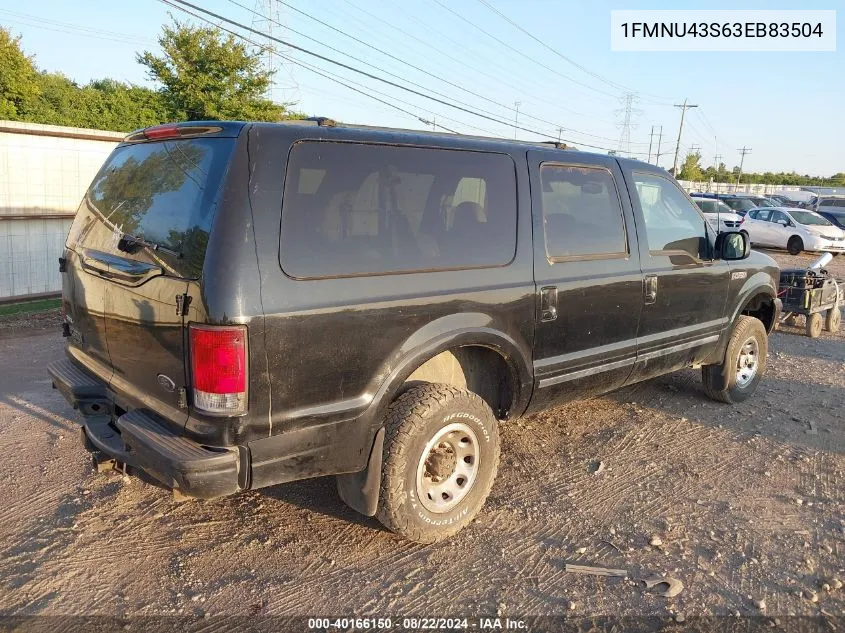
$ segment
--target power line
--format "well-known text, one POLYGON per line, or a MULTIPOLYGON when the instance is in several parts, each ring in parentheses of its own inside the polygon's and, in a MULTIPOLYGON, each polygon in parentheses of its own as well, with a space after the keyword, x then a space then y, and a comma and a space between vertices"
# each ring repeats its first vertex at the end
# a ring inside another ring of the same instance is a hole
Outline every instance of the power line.
MULTIPOLYGON (((508 125, 502 120, 444 100, 394 82, 328 57, 281 39, 274 36, 272 40, 293 49, 351 71, 399 89, 447 106, 494 122, 501 125, 508 125)), ((185 6, 246 31, 260 35, 265 35, 244 24, 225 17, 219 14, 195 5, 185 0, 160 0, 167 4, 178 3, 180 9, 185 6)), ((554 138, 546 133, 522 126, 514 125, 517 129, 546 138, 554 138)), ((579 142, 578 144, 595 149, 605 150, 609 148, 579 142)), ((564 139, 564 142, 576 143, 570 139, 564 139)))
POLYGON ((70 34, 83 35, 100 39, 128 43, 154 43, 154 40, 142 37, 95 28, 61 21, 53 20, 29 14, 5 10, 0 10, 1 13, 14 17, 8 22, 17 22, 31 27, 70 34))
POLYGON ((463 16, 452 9, 439 0, 433 0, 431 1, 469 25, 478 30, 501 45, 518 54, 526 59, 571 82, 598 93, 615 98, 619 95, 599 89, 579 81, 562 73, 540 61, 532 57, 521 50, 512 46, 503 40, 490 33, 472 21, 463 16))
MULTIPOLYGON (((416 41, 446 58, 472 71, 493 81, 498 85, 503 85, 515 91, 525 91, 531 89, 524 86, 518 87, 511 83, 504 81, 501 75, 496 76, 468 63, 465 58, 460 59, 447 53, 441 46, 435 46, 431 42, 421 38, 372 13, 348 0, 342 0, 348 5, 367 16, 371 20, 379 22, 400 33, 406 38, 416 41)), ((534 94, 533 99, 550 106, 578 116, 589 117, 595 121, 594 117, 554 102, 541 98, 534 94)), ((458 42, 444 34, 435 30, 436 34, 453 45, 459 47, 465 47, 464 43, 458 42)), ((404 17, 413 21, 431 31, 431 26, 420 21, 412 15, 406 13, 404 17)), ((612 138, 582 132, 572 129, 572 131, 588 136, 605 140, 616 140, 612 138)))
MULTIPOLYGON (((486 0, 477 0, 482 4, 508 23, 521 32, 542 46, 568 63, 585 73, 595 78, 616 90, 626 92, 633 92, 632 90, 597 73, 581 65, 540 39, 503 13, 497 9, 486 0)), ((665 105, 669 105, 668 101, 662 98, 658 97, 665 105)))
MULTIPOLYGON (((314 21, 348 38, 411 68, 478 98, 514 113, 519 117, 514 108, 468 89, 457 83, 446 80, 441 76, 419 67, 352 35, 281 0, 276 0, 281 4, 314 21)), ((286 26, 289 31, 342 55, 376 70, 388 76, 425 91, 469 108, 474 108, 479 112, 496 117, 500 115, 459 100, 410 80, 325 43, 316 38, 286 26)), ((559 124, 524 112, 522 116, 555 128, 559 124)), ((579 135, 598 138, 602 140, 614 140, 607 137, 602 137, 570 128, 571 132, 579 135)), ((227 0, 232 4, 256 15, 256 11, 252 10, 237 0, 227 0)), ((582 145, 588 145, 580 141, 572 140, 582 145)), ((284 26, 277 22, 278 26, 284 26)))

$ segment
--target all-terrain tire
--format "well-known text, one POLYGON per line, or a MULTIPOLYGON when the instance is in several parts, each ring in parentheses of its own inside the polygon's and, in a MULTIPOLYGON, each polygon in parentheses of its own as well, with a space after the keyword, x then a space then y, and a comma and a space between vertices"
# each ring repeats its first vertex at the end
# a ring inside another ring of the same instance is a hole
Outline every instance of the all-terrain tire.
POLYGON ((841 324, 841 312, 839 306, 837 305, 828 311, 825 323, 825 329, 832 333, 838 332, 841 324))
POLYGON ((488 404, 475 393, 447 385, 426 383, 406 390, 390 406, 386 415, 384 453, 379 501, 376 517, 388 529, 412 541, 423 543, 434 543, 455 534, 472 520, 483 505, 490 491, 498 469, 500 445, 497 420, 488 404), (427 444, 449 425, 462 424, 469 428, 476 439, 478 465, 469 489, 454 507, 445 512, 434 512, 423 505, 418 488, 418 473, 427 444))
POLYGON ((803 242, 801 238, 797 236, 793 236, 788 240, 787 247, 789 254, 794 255, 798 255, 803 251, 804 247, 803 242))
POLYGON ((811 338, 816 338, 821 335, 824 324, 824 319, 821 313, 814 313, 807 316, 805 331, 807 336, 811 338))
POLYGON ((737 321, 728 343, 723 361, 719 364, 702 366, 702 378, 704 390, 707 396, 714 400, 731 404, 744 401, 755 392, 765 372, 768 347, 768 337, 763 323, 755 317, 741 315, 737 321), (752 339, 755 341, 757 350, 756 357, 757 366, 752 379, 743 385, 738 382, 738 376, 740 356, 747 342, 752 339), (726 384, 719 388, 723 371, 727 374, 726 384))

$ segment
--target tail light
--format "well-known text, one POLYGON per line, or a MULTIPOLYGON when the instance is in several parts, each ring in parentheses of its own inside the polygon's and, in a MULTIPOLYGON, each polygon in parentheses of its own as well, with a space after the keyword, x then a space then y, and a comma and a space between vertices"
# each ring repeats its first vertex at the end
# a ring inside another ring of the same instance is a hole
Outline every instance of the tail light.
POLYGON ((189 331, 191 370, 194 408, 204 412, 219 415, 236 415, 246 411, 248 378, 246 330, 246 326, 210 326, 190 325, 189 331))

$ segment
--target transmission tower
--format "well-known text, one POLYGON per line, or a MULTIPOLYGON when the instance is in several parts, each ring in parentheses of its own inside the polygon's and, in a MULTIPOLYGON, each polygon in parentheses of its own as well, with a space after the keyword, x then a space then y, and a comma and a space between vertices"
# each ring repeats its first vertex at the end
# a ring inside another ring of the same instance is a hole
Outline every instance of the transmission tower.
POLYGON ((617 126, 621 128, 621 130, 618 147, 618 152, 631 156, 631 133, 632 129, 636 129, 637 125, 632 122, 632 118, 642 113, 640 109, 633 108, 638 98, 636 93, 629 92, 622 98, 623 107, 615 111, 617 116, 623 116, 623 122, 617 126))
POLYGON ((292 74, 292 68, 287 68, 287 64, 278 61, 274 49, 278 44, 273 38, 284 37, 283 24, 281 17, 280 4, 279 0, 255 0, 251 28, 261 32, 267 37, 266 46, 261 46, 257 51, 263 55, 265 69, 272 75, 265 96, 272 101, 286 101, 283 94, 281 99, 276 99, 276 92, 279 87, 281 73, 285 71, 291 83, 285 88, 291 88, 295 91, 297 86, 292 74))

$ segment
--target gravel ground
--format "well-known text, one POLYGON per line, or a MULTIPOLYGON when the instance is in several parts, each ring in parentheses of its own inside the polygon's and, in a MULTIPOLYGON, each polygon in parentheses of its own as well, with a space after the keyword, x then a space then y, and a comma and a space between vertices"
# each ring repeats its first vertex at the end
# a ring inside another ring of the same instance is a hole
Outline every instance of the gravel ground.
MULTIPOLYGON (((684 371, 504 425, 501 472, 488 502, 472 526, 446 542, 427 547, 403 541, 344 507, 330 478, 294 483, 208 502, 176 503, 167 492, 134 478, 92 474, 89 459, 79 440, 75 413, 49 384, 44 367, 63 353, 59 331, 39 318, 34 327, 24 323, 0 328, 0 490, 0 614, 94 614, 126 618, 163 614, 212 615, 533 615, 694 617, 716 615, 844 615, 845 606, 845 442, 845 332, 809 340, 798 328, 783 328, 771 337, 768 373, 756 397, 738 406, 721 405, 703 397, 698 371, 684 371), (671 600, 647 591, 639 579, 666 573, 684 582, 684 590, 671 600), (576 575, 565 571, 567 562, 628 569, 628 579, 576 575)), ((777 254, 781 266, 804 266, 815 257, 777 254)), ((845 256, 830 270, 845 279, 845 256)))

